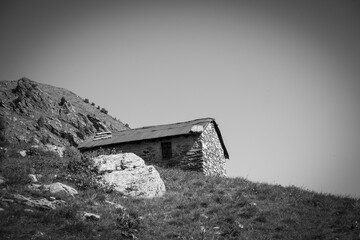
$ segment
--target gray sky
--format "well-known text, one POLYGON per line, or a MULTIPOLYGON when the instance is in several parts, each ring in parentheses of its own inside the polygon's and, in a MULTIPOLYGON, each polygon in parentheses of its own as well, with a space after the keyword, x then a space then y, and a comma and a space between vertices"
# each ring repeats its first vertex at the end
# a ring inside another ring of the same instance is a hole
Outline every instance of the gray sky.
POLYGON ((360 104, 360 27, 360 5, 358 1, 147 1, 33 1, 1 0, 0 5, 0 80, 15 80, 24 76, 36 81, 68 89, 108 110, 110 115, 114 116, 133 127, 170 123, 205 117, 214 117, 218 122, 230 155, 227 169, 229 177, 240 176, 255 181, 297 186, 317 191, 354 196, 360 196, 360 104))

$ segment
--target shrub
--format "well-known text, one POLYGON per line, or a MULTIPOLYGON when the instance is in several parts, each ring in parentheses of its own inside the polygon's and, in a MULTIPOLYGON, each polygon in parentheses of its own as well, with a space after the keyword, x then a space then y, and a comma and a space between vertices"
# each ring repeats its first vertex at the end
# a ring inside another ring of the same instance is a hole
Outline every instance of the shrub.
POLYGON ((66 101, 65 97, 62 97, 60 102, 59 105, 62 106, 64 105, 66 101))
POLYGON ((6 125, 5 120, 1 115, 0 118, 0 147, 4 147, 8 145, 8 142, 5 136, 6 125))
POLYGON ((5 157, 1 160, 0 171, 0 175, 1 175, 7 179, 8 184, 25 184, 29 182, 28 174, 30 173, 31 162, 26 159, 9 157, 9 158, 5 157))
POLYGON ((63 157, 64 158, 66 158, 69 162, 72 161, 76 161, 77 159, 81 159, 81 153, 74 147, 67 147, 64 152, 63 157))
POLYGON ((66 170, 68 175, 64 176, 66 180, 74 183, 78 189, 84 190, 89 189, 100 189, 106 187, 97 180, 97 174, 98 170, 91 158, 74 154, 69 158, 69 162, 66 170))
POLYGON ((104 108, 103 107, 100 111, 103 113, 108 114, 108 111, 104 108))
POLYGON ((63 172, 67 165, 67 163, 66 159, 62 158, 57 154, 53 152, 47 151, 45 151, 39 148, 30 148, 27 152, 29 156, 28 157, 28 158, 31 162, 32 168, 34 168, 37 173, 41 173, 44 177, 45 179, 48 178, 52 179, 54 176, 54 174, 58 174, 63 172))
POLYGON ((140 218, 139 218, 137 213, 134 211, 128 210, 130 211, 126 211, 119 209, 118 208, 119 215, 116 220, 117 220, 117 225, 120 230, 121 230, 121 234, 127 237, 131 237, 132 238, 136 232, 140 229, 140 218))
POLYGON ((95 103, 93 102, 90 104, 93 106, 95 106, 95 103))
POLYGON ((84 102, 89 104, 89 99, 86 98, 84 101, 84 102))

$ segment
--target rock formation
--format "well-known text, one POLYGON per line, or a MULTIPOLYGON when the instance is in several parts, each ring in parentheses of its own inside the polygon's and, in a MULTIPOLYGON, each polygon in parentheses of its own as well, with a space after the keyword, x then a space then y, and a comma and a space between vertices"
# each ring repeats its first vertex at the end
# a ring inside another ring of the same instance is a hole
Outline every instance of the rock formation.
POLYGON ((161 197, 165 192, 165 185, 156 169, 152 166, 146 166, 144 160, 132 153, 118 153, 120 154, 106 155, 102 155, 93 159, 97 167, 102 180, 107 184, 114 186, 114 189, 126 196, 140 198, 144 198, 161 197))
POLYGON ((50 144, 58 146, 77 146, 79 142, 93 135, 95 132, 107 130, 112 131, 118 131, 128 129, 124 124, 109 115, 102 112, 94 106, 85 102, 82 98, 67 90, 35 82, 26 78, 22 78, 16 81, 0 81, 0 116, 4 121, 6 128, 5 136, 10 143, 15 144, 22 142, 36 144, 50 144))
POLYGON ((41 191, 48 192, 52 194, 57 194, 65 196, 69 196, 76 197, 74 196, 78 194, 78 191, 75 189, 71 187, 66 185, 59 182, 55 182, 57 183, 53 183, 45 185, 36 184, 32 184, 28 186, 29 189, 35 191, 41 191))

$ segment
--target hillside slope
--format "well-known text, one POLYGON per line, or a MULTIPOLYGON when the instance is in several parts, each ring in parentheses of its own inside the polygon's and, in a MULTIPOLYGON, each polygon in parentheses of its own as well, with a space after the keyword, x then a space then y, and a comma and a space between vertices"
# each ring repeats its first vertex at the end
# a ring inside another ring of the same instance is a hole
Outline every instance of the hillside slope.
MULTIPOLYGON (((80 189, 76 198, 55 196, 57 200, 64 200, 68 202, 68 206, 48 211, 40 210, 9 200, 11 195, 18 194, 38 199, 51 197, 31 190, 25 185, 27 177, 24 167, 18 167, 18 171, 14 172, 14 163, 33 163, 39 161, 39 156, 32 158, 11 158, 3 160, 4 164, 0 171, 9 181, 6 187, 0 189, 0 225, 0 235, 5 239, 61 239, 65 240, 76 239, 145 239, 211 239, 215 240, 242 239, 257 240, 264 239, 360 239, 360 203, 358 199, 315 193, 294 187, 285 187, 260 183, 254 183, 242 178, 209 177, 197 172, 186 171, 156 167, 165 183, 167 191, 163 197, 150 199, 137 199, 126 197, 121 194, 88 187, 80 189), (83 216, 84 211, 99 215, 99 220, 86 220, 83 216)), ((43 176, 40 181, 47 184, 46 179, 53 178, 54 173, 68 173, 69 167, 62 168, 58 168, 40 172, 43 176)), ((83 186, 70 181, 66 183, 75 186, 83 186)), ((48 157, 41 161, 48 163, 52 157, 48 157)))
POLYGON ((6 137, 9 142, 15 144, 22 142, 31 143, 50 143, 56 145, 66 146, 70 145, 77 146, 79 142, 98 131, 118 131, 128 129, 123 123, 98 109, 94 106, 86 102, 80 97, 68 90, 36 82, 26 78, 22 78, 16 81, 0 81, 0 115, 4 120, 6 127, 6 137))

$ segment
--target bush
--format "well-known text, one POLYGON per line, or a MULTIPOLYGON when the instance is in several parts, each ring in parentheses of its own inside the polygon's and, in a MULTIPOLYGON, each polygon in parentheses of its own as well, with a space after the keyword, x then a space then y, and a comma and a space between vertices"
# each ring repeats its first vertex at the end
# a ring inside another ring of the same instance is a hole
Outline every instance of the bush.
POLYGON ((5 135, 6 125, 5 120, 1 115, 0 120, 0 147, 4 147, 8 145, 8 142, 5 136, 7 135, 5 135))
POLYGON ((121 234, 127 237, 128 237, 132 238, 136 232, 140 229, 140 219, 137 213, 134 211, 128 210, 130 211, 126 211, 119 209, 119 215, 116 220, 118 224, 117 225, 120 230, 121 230, 121 234))
POLYGON ((64 152, 63 157, 64 158, 66 158, 69 162, 72 161, 76 161, 77 159, 81 159, 81 153, 74 147, 67 147, 64 152))
POLYGON ((95 106, 95 103, 93 102, 90 104, 93 106, 95 106))
POLYGON ((37 173, 40 173, 46 178, 52 179, 56 173, 57 174, 58 174, 63 172, 67 165, 67 162, 65 158, 62 158, 57 154, 53 152, 47 151, 37 148, 30 148, 27 152, 29 156, 28 157, 28 158, 31 162, 32 168, 34 168, 37 173))
POLYGON ((8 184, 25 184, 29 182, 28 174, 30 173, 31 163, 31 162, 26 159, 9 157, 9 158, 5 157, 1 160, 0 171, 0 175, 7 179, 8 184))
POLYGON ((89 99, 86 98, 84 101, 84 102, 89 104, 89 99))
POLYGON ((66 101, 65 97, 62 97, 60 102, 59 105, 62 106, 64 105, 66 101))
POLYGON ((98 170, 91 158, 74 154, 68 158, 69 162, 66 170, 69 174, 65 176, 66 180, 74 183, 78 189, 84 190, 89 189, 100 189, 104 187, 97 179, 97 174, 98 170))
POLYGON ((103 113, 108 114, 108 111, 104 108, 103 107, 100 111, 103 113))

